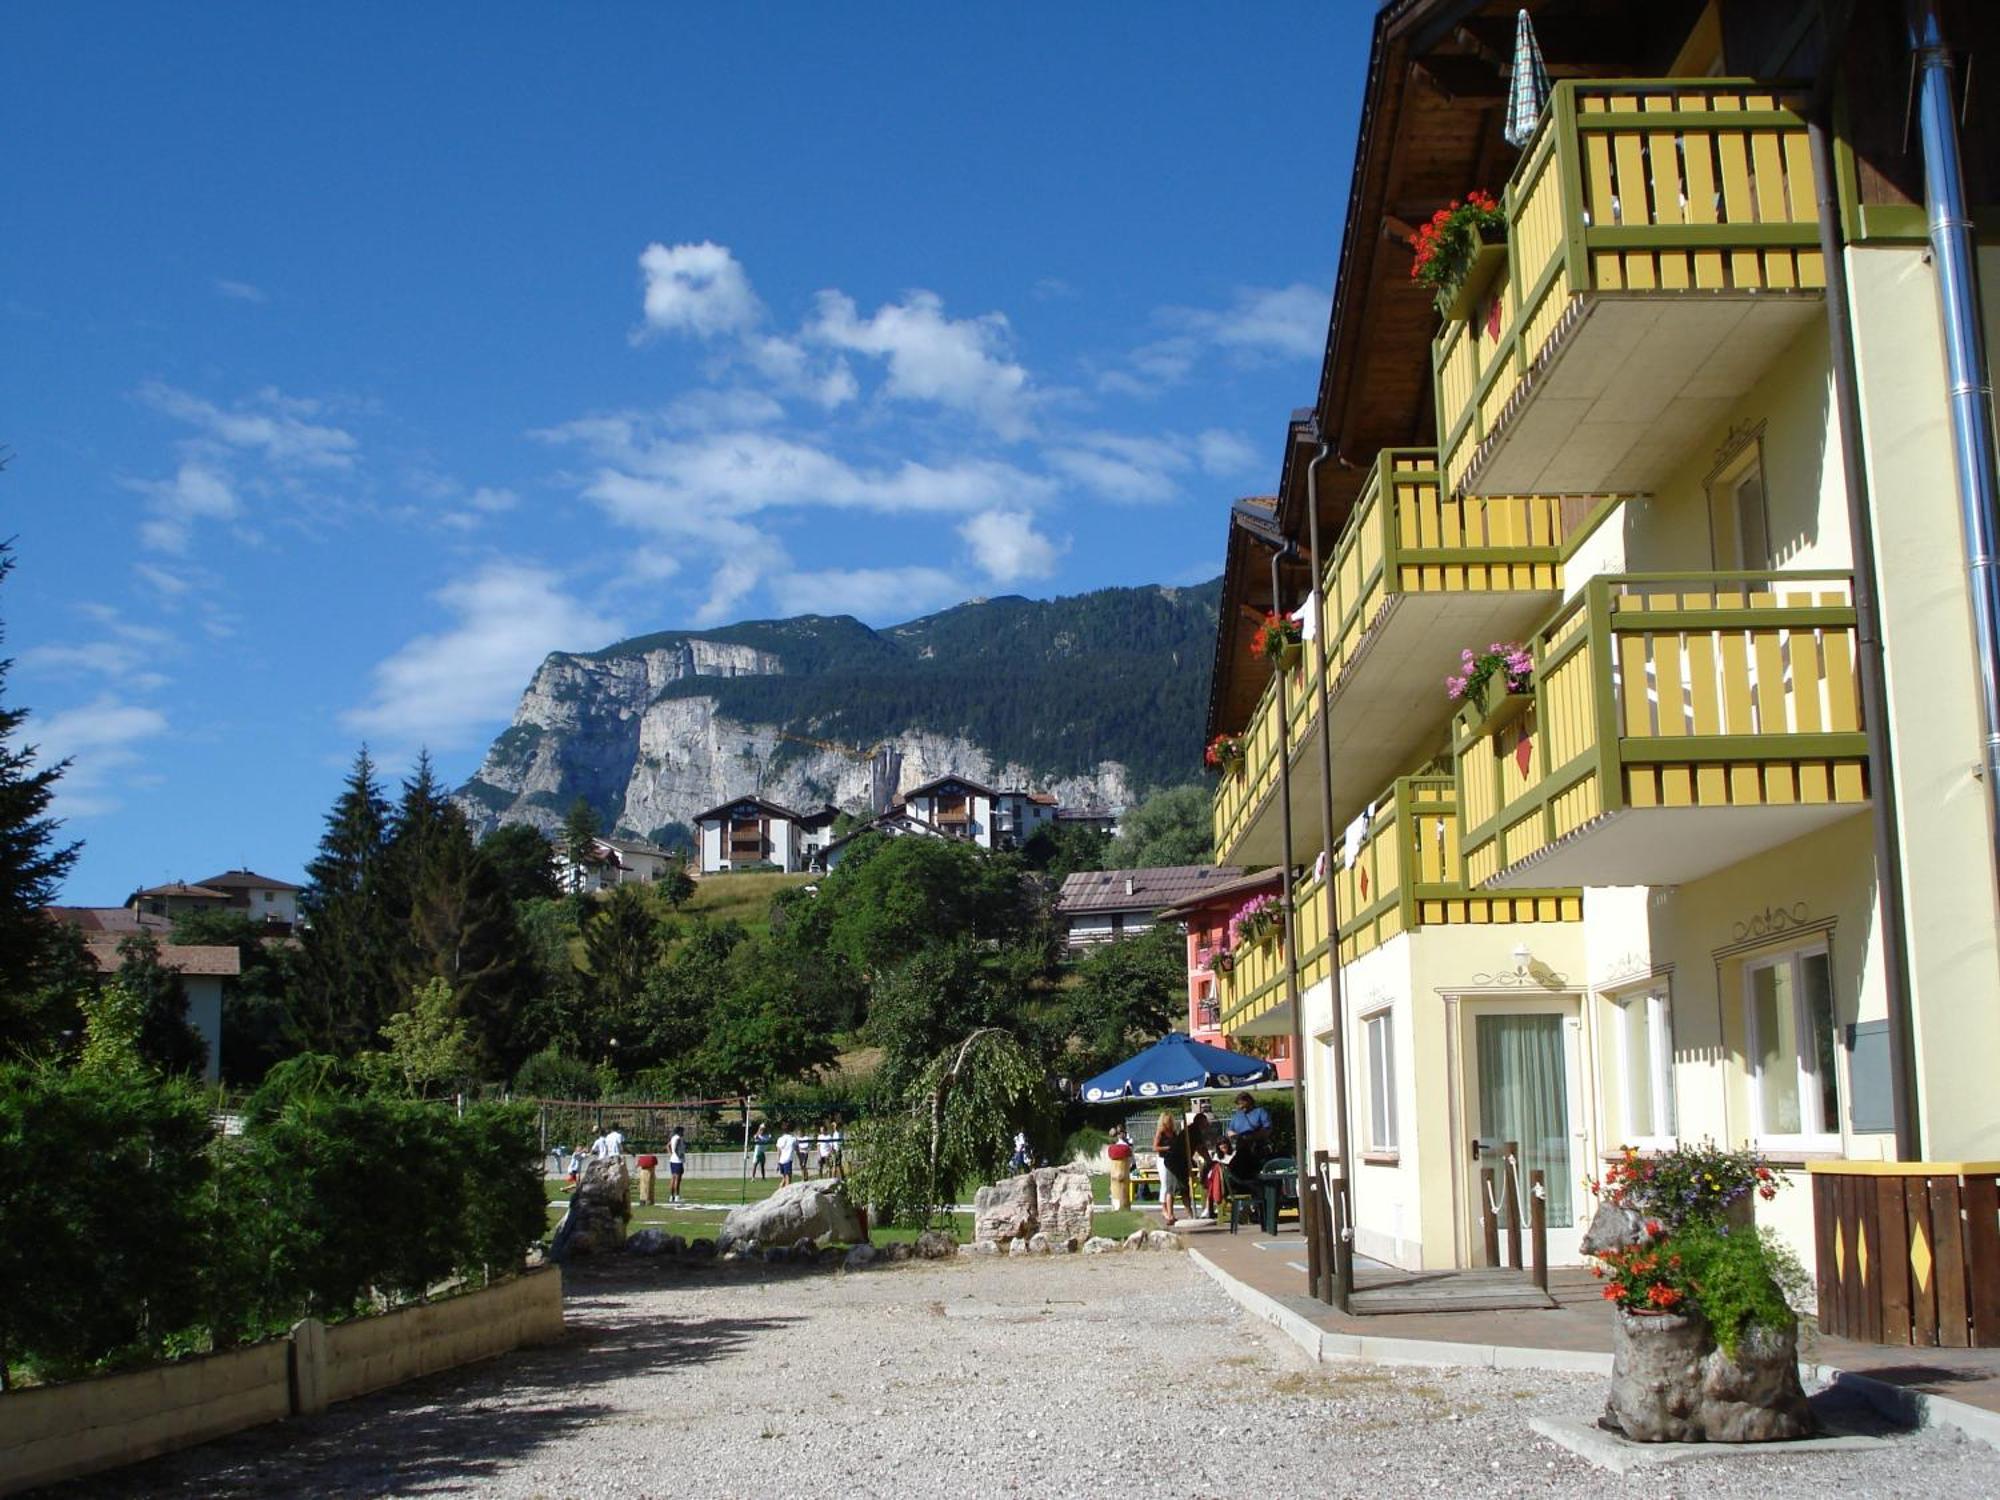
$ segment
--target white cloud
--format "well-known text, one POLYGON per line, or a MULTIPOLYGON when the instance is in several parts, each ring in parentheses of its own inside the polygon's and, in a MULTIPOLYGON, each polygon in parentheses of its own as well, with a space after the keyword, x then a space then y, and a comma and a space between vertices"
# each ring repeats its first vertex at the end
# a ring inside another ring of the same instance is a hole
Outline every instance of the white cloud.
POLYGON ((38 765, 45 767, 66 759, 72 761, 56 785, 56 812, 63 817, 90 816, 114 811, 121 805, 120 792, 157 781, 157 777, 134 769, 143 763, 138 745, 166 733, 171 726, 164 713, 105 693, 88 704, 29 721, 25 738, 38 748, 38 765))
POLYGON ((260 288, 247 282, 225 278, 215 278, 212 283, 213 291, 224 298, 256 304, 266 304, 269 300, 268 294, 260 288))
POLYGON ((519 504, 519 496, 510 490, 490 487, 479 487, 473 491, 467 502, 473 509, 490 514, 502 513, 514 510, 519 504))
POLYGON ((1239 434, 1220 429, 1208 429, 1195 438, 1197 460, 1204 473, 1222 477, 1253 472, 1259 467, 1259 454, 1252 444, 1239 434))
POLYGON ((149 563, 134 563, 134 572, 144 582, 151 586, 165 601, 178 601, 195 587, 195 580, 181 573, 149 563))
POLYGON ((150 382, 140 388, 140 398, 163 413, 195 427, 201 436, 225 449, 254 453, 278 465, 345 470, 354 464, 358 444, 352 434, 340 428, 303 420, 320 410, 317 402, 288 396, 270 387, 228 409, 161 382, 150 382))
POLYGON ((705 627, 727 623, 736 612, 738 605, 763 578, 764 570, 759 561, 748 558, 726 557, 712 570, 709 593, 695 612, 696 625, 705 627))
POLYGON ((648 245, 638 260, 645 277, 644 310, 646 330, 691 334, 705 341, 718 335, 748 332, 761 321, 764 311, 743 268, 727 247, 707 241, 669 246, 656 242, 648 245))
MULTIPOLYGON (((692 432, 777 425, 785 419, 785 410, 781 403, 765 393, 736 387, 694 391, 678 397, 667 406, 661 416, 662 425, 677 431, 692 432)), ((623 441, 631 442, 633 427, 628 421, 615 429, 623 441)))
POLYGON ((836 291, 821 292, 816 315, 805 330, 808 338, 834 347, 887 361, 886 393, 892 398, 933 403, 972 414, 1005 438, 1026 433, 1032 397, 1027 370, 1009 357, 1010 331, 1006 318, 997 312, 958 321, 945 316, 942 299, 929 291, 911 291, 902 302, 885 304, 867 319, 859 318, 854 300, 836 291))
POLYGON ((819 446, 775 433, 743 430, 700 434, 684 439, 656 435, 634 418, 598 418, 544 433, 555 441, 577 441, 608 465, 584 492, 622 523, 649 530, 682 534, 708 532, 712 522, 777 508, 860 509, 892 514, 967 511, 1050 496, 1049 480, 995 459, 959 458, 938 466, 908 459, 878 467, 855 464, 819 446))
POLYGON ((132 486, 147 496, 150 518, 140 525, 141 540, 150 548, 178 555, 186 553, 197 520, 235 520, 243 510, 230 478, 219 468, 194 460, 182 463, 171 479, 156 481, 134 481, 132 486))
POLYGON ((1168 309, 1161 315, 1168 324, 1183 326, 1204 340, 1225 349, 1284 358, 1312 358, 1324 352, 1330 297, 1328 289, 1299 281, 1283 288, 1238 287, 1228 307, 1220 310, 1184 308, 1168 309))
POLYGON ((18 660, 23 669, 53 678, 101 678, 121 689, 145 693, 161 688, 170 680, 159 668, 178 653, 178 640, 170 631, 125 620, 116 608, 88 603, 79 607, 102 631, 95 639, 33 646, 21 651, 18 660))
POLYGON ((993 582, 1005 584, 1028 578, 1050 577, 1064 549, 1034 529, 1034 517, 1025 511, 993 510, 975 515, 960 526, 959 533, 971 550, 975 563, 993 582))
POLYGON ((865 619, 901 619, 965 597, 962 583, 945 571, 924 565, 873 569, 828 570, 786 573, 772 579, 772 593, 782 614, 849 614, 865 619))
POLYGON ((1143 438, 1108 432, 1091 432, 1078 435, 1067 445, 1053 448, 1045 455, 1049 465, 1092 493, 1120 503, 1156 503, 1175 499, 1180 494, 1175 476, 1186 471, 1190 462, 1184 441, 1170 434, 1143 438))
POLYGON ((442 631, 417 636, 374 668, 372 701, 340 715, 346 729, 396 748, 452 749, 471 743, 506 716, 537 665, 550 651, 592 649, 620 635, 619 624, 566 594, 557 574, 532 565, 497 560, 431 596, 453 616, 453 623, 442 631))

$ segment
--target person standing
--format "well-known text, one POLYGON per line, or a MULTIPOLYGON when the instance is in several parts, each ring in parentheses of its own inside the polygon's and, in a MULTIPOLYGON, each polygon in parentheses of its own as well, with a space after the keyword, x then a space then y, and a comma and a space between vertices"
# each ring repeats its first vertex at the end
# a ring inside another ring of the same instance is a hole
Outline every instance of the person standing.
POLYGON ((686 1162, 686 1144, 683 1129, 680 1125, 674 1125, 667 1149, 667 1161, 670 1177, 670 1203, 677 1204, 682 1201, 682 1188, 686 1162))
POLYGON ((1154 1148, 1159 1160, 1161 1209, 1163 1222, 1170 1227, 1175 1224, 1174 1200, 1177 1195, 1186 1202, 1189 1216, 1193 1215, 1192 1199, 1188 1182, 1189 1162, 1187 1135, 1180 1129, 1178 1119, 1170 1109, 1162 1112, 1154 1140, 1154 1148))
POLYGON ((593 1152, 601 1157, 623 1159, 624 1135, 615 1125, 594 1143, 593 1152))
POLYGON ((1029 1140, 1025 1131, 1016 1131, 1013 1142, 1013 1152, 1009 1163, 1016 1173, 1025 1172, 1031 1165, 1029 1140))
POLYGON ((772 1139, 767 1126, 760 1122, 752 1139, 753 1152, 751 1166, 751 1175, 757 1178, 767 1178, 767 1151, 772 1139))
POLYGON ((844 1178, 844 1136, 841 1118, 837 1115, 831 1120, 831 1159, 834 1171, 839 1176, 844 1178))
POLYGON ((791 1185, 799 1147, 799 1138, 786 1127, 781 1129, 776 1142, 778 1172, 781 1185, 791 1185))
POLYGON ((1209 1192, 1207 1186, 1211 1173, 1219 1133, 1205 1101, 1198 1101, 1195 1110, 1188 1120, 1186 1132, 1192 1181, 1203 1184, 1203 1210, 1200 1217, 1212 1220, 1216 1217, 1216 1199, 1209 1192))
POLYGON ((835 1151, 835 1138, 831 1124, 824 1123, 820 1126, 816 1143, 817 1165, 818 1173, 823 1179, 830 1175, 835 1151))
POLYGON ((1236 1097, 1235 1106, 1228 1123, 1228 1132, 1235 1152, 1231 1170, 1239 1177, 1253 1176, 1270 1153, 1273 1130, 1272 1120, 1268 1110, 1257 1104, 1251 1094, 1243 1092, 1236 1097))
POLYGON ((1110 1180, 1110 1207, 1115 1211, 1127 1210, 1131 1207, 1133 1150, 1127 1131, 1122 1123, 1113 1127, 1111 1140, 1107 1148, 1110 1180))

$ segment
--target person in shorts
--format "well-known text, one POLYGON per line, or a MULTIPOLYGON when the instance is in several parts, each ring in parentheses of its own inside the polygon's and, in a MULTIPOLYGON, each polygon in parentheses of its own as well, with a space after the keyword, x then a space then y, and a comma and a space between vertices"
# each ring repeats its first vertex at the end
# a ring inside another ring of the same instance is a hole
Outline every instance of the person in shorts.
POLYGON ((791 1185, 799 1149, 799 1138, 787 1127, 782 1128, 776 1142, 778 1174, 782 1185, 791 1185))
POLYGON ((1190 1218, 1194 1212, 1188 1179, 1189 1167, 1188 1141, 1173 1110, 1162 1112, 1154 1140, 1154 1149, 1158 1157, 1160 1177, 1160 1200, 1163 1223, 1170 1227, 1176 1223, 1174 1203, 1177 1196, 1186 1202, 1190 1218))
POLYGON ((667 1162, 670 1179, 669 1203, 677 1204, 682 1201, 682 1186, 686 1163, 686 1146, 683 1128, 677 1124, 673 1129, 667 1148, 667 1162))

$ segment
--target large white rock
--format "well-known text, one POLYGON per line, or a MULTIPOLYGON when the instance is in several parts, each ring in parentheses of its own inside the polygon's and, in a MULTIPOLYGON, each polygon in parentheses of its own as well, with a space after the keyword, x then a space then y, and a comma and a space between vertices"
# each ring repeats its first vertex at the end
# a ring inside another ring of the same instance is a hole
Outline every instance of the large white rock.
POLYGON ((1056 1245, 1079 1245, 1092 1236, 1093 1192, 1088 1171, 1072 1166, 1039 1168, 979 1189, 974 1200, 974 1238, 1002 1242, 1044 1234, 1056 1245))
POLYGON ((849 1201, 843 1181, 798 1182, 785 1187, 760 1202, 742 1205, 730 1211, 719 1232, 716 1246, 724 1252, 743 1240, 755 1239, 765 1246, 788 1246, 805 1239, 852 1244, 865 1238, 858 1215, 849 1201))

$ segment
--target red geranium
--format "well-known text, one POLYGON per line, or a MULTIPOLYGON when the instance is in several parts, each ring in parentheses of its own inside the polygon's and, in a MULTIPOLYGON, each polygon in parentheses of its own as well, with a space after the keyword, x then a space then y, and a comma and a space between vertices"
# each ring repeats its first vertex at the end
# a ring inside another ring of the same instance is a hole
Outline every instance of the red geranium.
POLYGON ((1463 202, 1455 199, 1407 238, 1415 253, 1410 276, 1433 291, 1454 286, 1463 277, 1472 260, 1482 229, 1505 230, 1505 216, 1495 199, 1483 190, 1472 190, 1463 202))

